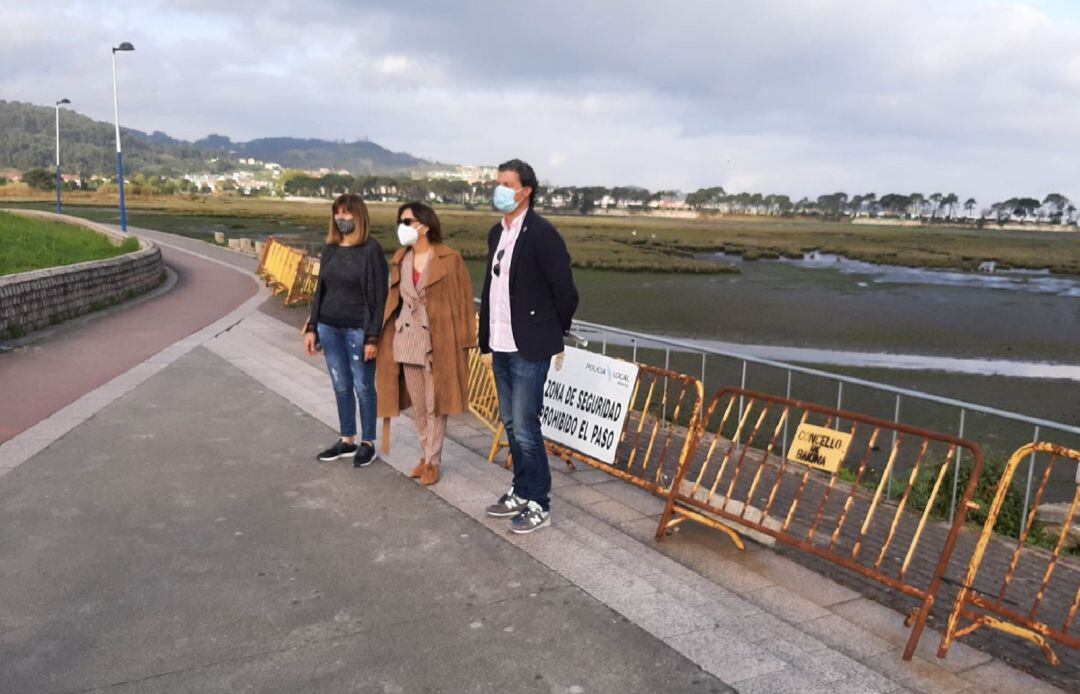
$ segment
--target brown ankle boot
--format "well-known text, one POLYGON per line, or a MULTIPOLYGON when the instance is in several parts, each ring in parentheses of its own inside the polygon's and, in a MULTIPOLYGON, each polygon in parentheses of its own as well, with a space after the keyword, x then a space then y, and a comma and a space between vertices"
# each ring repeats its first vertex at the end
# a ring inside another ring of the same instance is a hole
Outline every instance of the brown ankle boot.
POLYGON ((439 465, 426 465, 425 470, 424 470, 420 479, 421 484, 427 486, 433 485, 438 482, 440 477, 439 470, 439 465))
POLYGON ((421 478, 427 466, 426 460, 422 458, 416 466, 408 473, 408 477, 415 479, 421 478))

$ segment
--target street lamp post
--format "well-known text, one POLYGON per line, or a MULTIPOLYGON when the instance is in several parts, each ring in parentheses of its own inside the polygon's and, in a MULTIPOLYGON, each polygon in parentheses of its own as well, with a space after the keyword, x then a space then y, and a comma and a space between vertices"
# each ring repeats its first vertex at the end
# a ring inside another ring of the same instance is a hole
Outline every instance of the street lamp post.
POLYGON ((61 191, 62 185, 60 155, 59 120, 59 107, 63 104, 71 104, 70 100, 65 98, 56 102, 56 211, 59 215, 62 211, 61 191))
POLYGON ((119 187, 121 224, 121 230, 125 232, 127 228, 124 192, 124 181, 118 110, 116 70, 116 52, 121 51, 134 51, 133 45, 128 42, 123 42, 118 46, 112 48, 112 63, 114 94, 114 107, 118 180, 119 187))

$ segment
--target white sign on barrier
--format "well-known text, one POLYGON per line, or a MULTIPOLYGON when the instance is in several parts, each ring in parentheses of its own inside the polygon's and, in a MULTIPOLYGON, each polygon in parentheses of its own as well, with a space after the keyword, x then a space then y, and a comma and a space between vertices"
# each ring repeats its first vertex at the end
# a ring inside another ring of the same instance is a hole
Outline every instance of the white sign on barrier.
POLYGON ((566 446, 602 462, 612 463, 630 405, 630 401, 638 374, 638 365, 575 348, 567 347, 560 369, 557 358, 552 360, 544 387, 543 409, 541 415, 542 433, 546 439, 566 446))

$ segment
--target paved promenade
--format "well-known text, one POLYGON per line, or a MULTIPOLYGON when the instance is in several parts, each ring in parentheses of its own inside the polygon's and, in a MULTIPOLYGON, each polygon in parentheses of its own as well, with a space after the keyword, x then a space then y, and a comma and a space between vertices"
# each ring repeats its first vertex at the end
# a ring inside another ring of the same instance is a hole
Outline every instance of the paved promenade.
MULTIPOLYGON (((652 541, 659 501, 596 470, 568 473, 556 462, 552 528, 522 538, 482 515, 482 508, 509 485, 509 474, 476 454, 490 440, 468 416, 453 420, 440 484, 423 489, 402 474, 420 457, 408 418, 394 423, 391 454, 367 469, 315 462, 312 455, 335 438, 336 413, 323 363, 302 355, 296 325, 276 319, 290 313, 263 305, 268 293, 236 270, 208 260, 217 273, 230 273, 251 284, 251 296, 0 445, 0 692, 323 692, 960 692, 1040 692, 1057 690, 959 642, 944 662, 933 657, 939 635, 927 629, 914 662, 899 659, 907 634, 900 615, 753 542, 740 554, 720 534, 689 526, 661 546, 652 541)), ((199 243, 191 249, 249 272, 252 261, 199 243)), ((187 242, 160 235, 180 250, 187 242)))
POLYGON ((0 379, 4 392, 33 393, 33 397, 0 398, 0 444, 93 390, 231 311, 255 294, 258 287, 242 275, 219 265, 223 262, 253 271, 258 262, 201 242, 133 227, 131 231, 159 243, 169 276, 162 290, 124 306, 68 322, 34 334, 12 344, 20 346, 0 359, 0 379))

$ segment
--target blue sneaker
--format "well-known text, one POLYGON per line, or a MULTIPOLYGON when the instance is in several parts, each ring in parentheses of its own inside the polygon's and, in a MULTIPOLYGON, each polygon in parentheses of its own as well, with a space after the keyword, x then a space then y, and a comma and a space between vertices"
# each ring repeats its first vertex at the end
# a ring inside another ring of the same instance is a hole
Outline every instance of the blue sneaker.
POLYGON ((511 518, 519 514, 527 505, 527 500, 516 495, 512 487, 506 494, 502 495, 496 503, 487 507, 485 512, 488 516, 496 518, 511 518))
POLYGON ((520 534, 530 533, 538 529, 545 527, 550 526, 550 512, 544 511, 540 505, 533 501, 528 501, 526 507, 510 521, 510 530, 515 533, 520 534))

